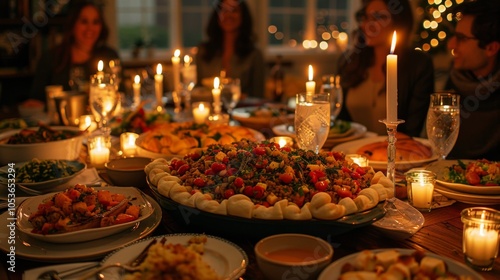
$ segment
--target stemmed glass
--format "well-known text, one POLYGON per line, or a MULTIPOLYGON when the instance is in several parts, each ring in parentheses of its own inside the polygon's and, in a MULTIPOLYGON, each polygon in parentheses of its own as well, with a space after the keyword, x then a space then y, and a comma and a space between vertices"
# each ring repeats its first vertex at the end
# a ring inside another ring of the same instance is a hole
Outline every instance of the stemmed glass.
POLYGON ((88 89, 88 77, 85 73, 85 71, 83 67, 79 66, 72 66, 70 70, 70 77, 69 84, 71 88, 74 92, 86 92, 88 89))
POLYGON ((340 76, 336 75, 329 74, 322 77, 322 84, 320 89, 320 93, 330 93, 330 122, 331 126, 334 126, 335 121, 340 112, 343 105, 343 94, 342 89, 340 85, 340 76))
POLYGON ((445 159, 448 154, 452 149, 457 139, 459 131, 460 121, 459 95, 450 93, 433 93, 431 97, 429 108, 427 116, 426 131, 434 152, 438 155, 440 161, 441 160, 445 159))
POLYGON ((108 122, 117 110, 120 99, 117 89, 115 77, 113 74, 101 73, 92 76, 89 97, 91 110, 95 117, 99 122, 99 126, 104 135, 110 135, 110 129, 108 126, 108 122))
POLYGON ((307 150, 313 150, 317 155, 327 139, 330 127, 330 94, 328 93, 319 94, 303 93, 296 94, 295 121, 295 128, 297 141, 299 148, 307 150))
POLYGON ((234 108, 235 108, 241 97, 241 91, 240 80, 236 78, 226 78, 221 81, 221 99, 226 110, 230 117, 232 117, 232 112, 234 108))

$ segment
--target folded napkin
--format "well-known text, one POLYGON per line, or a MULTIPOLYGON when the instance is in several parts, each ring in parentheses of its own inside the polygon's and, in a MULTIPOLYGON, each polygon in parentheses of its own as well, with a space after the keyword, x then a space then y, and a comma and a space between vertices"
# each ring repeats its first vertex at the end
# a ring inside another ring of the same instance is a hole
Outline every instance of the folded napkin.
MULTIPOLYGON (((37 280, 41 273, 51 270, 59 271, 60 273, 74 268, 85 267, 91 267, 96 266, 100 263, 96 262, 81 262, 79 263, 74 263, 55 265, 41 267, 33 269, 27 270, 23 273, 23 280, 37 280)), ((64 278, 64 280, 77 279, 87 272, 93 268, 89 268, 82 271, 64 278)))
POLYGON ((87 168, 80 174, 76 176, 69 181, 65 184, 66 187, 73 186, 76 184, 90 184, 97 183, 102 180, 101 179, 96 169, 97 168, 91 167, 93 168, 87 168))

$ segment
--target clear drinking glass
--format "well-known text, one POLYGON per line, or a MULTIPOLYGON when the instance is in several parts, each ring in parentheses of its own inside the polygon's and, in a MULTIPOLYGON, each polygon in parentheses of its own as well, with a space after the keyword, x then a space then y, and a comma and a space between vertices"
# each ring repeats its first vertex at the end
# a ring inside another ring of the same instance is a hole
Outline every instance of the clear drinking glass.
POLYGON ((105 73, 106 74, 97 74, 92 76, 91 79, 89 98, 91 110, 95 117, 99 122, 99 126, 105 135, 109 135, 110 131, 108 126, 108 122, 117 110, 120 99, 116 86, 114 75, 105 73))
POLYGON ((80 66, 75 66, 70 68, 70 77, 69 84, 72 90, 76 92, 88 92, 88 88, 89 82, 88 77, 85 72, 84 68, 80 66))
POLYGON ((295 120, 295 128, 298 147, 307 150, 312 150, 316 153, 319 153, 319 151, 327 140, 330 127, 330 94, 328 93, 320 94, 300 93, 296 95, 295 120))
POLYGON ((450 93, 433 93, 431 96, 427 117, 426 129, 428 137, 433 149, 434 153, 438 155, 439 160, 445 159, 448 154, 452 149, 457 139, 459 131, 460 121, 459 95, 450 93))
POLYGON ((330 74, 322 76, 322 84, 320 89, 320 93, 330 93, 330 114, 331 126, 333 126, 335 121, 341 110, 343 105, 343 94, 342 89, 340 85, 340 77, 341 76, 337 75, 330 74))
POLYGON ((240 80, 236 78, 225 78, 221 80, 221 99, 225 108, 231 117, 234 107, 235 108, 241 97, 241 91, 240 80))

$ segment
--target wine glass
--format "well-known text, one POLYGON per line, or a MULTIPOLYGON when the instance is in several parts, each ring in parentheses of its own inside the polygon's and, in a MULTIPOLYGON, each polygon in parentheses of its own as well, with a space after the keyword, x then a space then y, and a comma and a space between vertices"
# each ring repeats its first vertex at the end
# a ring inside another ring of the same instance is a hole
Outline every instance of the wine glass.
POLYGON ((221 98, 223 105, 230 117, 232 117, 232 111, 236 106, 240 99, 241 95, 241 91, 240 80, 236 78, 226 78, 221 80, 221 98))
POLYGON ((72 66, 70 70, 70 77, 69 84, 72 90, 76 92, 87 92, 88 90, 88 82, 89 84, 88 78, 83 67, 79 66, 72 66))
POLYGON ((108 122, 117 110, 120 101, 120 97, 117 91, 115 77, 113 74, 101 73, 92 76, 89 97, 91 110, 99 124, 100 128, 105 135, 109 135, 110 129, 108 126, 108 122))
POLYGON ((431 99, 427 116, 426 128, 427 134, 434 152, 439 158, 437 159, 441 160, 445 159, 448 154, 452 149, 457 139, 459 131, 460 121, 459 95, 450 93, 435 93, 431 95, 431 99))
POLYGON ((336 119, 340 112, 342 108, 343 104, 343 94, 342 89, 340 85, 340 76, 338 75, 329 74, 322 77, 322 84, 320 89, 320 93, 330 93, 330 125, 333 127, 336 119))
POLYGON ((303 93, 296 94, 295 121, 295 126, 296 136, 299 148, 307 150, 313 150, 317 155, 327 139, 330 127, 330 94, 328 93, 319 94, 303 93))

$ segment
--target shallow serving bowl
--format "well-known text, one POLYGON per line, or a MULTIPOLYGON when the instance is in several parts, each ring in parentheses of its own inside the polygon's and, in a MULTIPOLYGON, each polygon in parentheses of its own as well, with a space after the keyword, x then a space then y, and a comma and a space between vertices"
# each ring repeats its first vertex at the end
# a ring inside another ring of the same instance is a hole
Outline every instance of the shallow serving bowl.
POLYGON ((134 226, 147 218, 153 213, 154 209, 141 191, 136 188, 131 187, 127 188, 119 187, 107 187, 103 188, 97 187, 96 190, 103 189, 108 190, 112 193, 120 193, 129 198, 132 204, 140 206, 141 210, 139 218, 133 221, 121 224, 104 227, 86 229, 65 233, 49 234, 45 235, 32 232, 33 228, 32 224, 28 220, 30 215, 38 210, 38 205, 51 198, 55 193, 31 197, 23 201, 17 210, 17 229, 27 235, 31 237, 42 241, 54 243, 70 243, 81 242, 103 238, 117 233, 134 226))
POLYGON ((117 186, 132 186, 136 187, 143 188, 147 187, 146 174, 144 170, 145 166, 153 160, 151 158, 141 157, 131 157, 129 158, 123 158, 115 159, 110 161, 105 164, 106 172, 113 184, 117 186))
MULTIPOLYGON (((71 138, 62 140, 41 143, 23 144, 7 144, 6 142, 8 138, 20 132, 21 128, 0 133, 0 167, 9 163, 27 162, 34 158, 43 159, 50 159, 73 160, 77 159, 80 155, 83 140, 86 136, 81 133, 71 138)), ((73 132, 80 132, 77 127, 54 126, 50 129, 59 130, 63 130, 73 132)), ((38 130, 38 128, 27 128, 31 130, 38 130)))
POLYGON ((330 264, 333 254, 333 249, 331 245, 322 239, 311 235, 299 234, 278 234, 264 238, 257 243, 254 248, 258 265, 260 269, 268 279, 291 279, 300 275, 300 279, 316 279, 321 271, 330 264))

